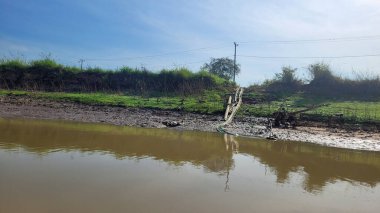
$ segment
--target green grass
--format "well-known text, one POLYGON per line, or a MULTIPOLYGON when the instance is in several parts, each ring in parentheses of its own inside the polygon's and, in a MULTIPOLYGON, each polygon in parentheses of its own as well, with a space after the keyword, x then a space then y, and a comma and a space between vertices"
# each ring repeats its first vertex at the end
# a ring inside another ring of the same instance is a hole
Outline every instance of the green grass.
MULTIPOLYGON (((117 94, 95 93, 70 93, 48 92, 36 92, 0 90, 0 96, 10 95, 21 96, 29 96, 38 99, 42 99, 71 102, 94 105, 117 106, 125 107, 146 108, 156 109, 175 110, 208 114, 222 114, 225 110, 223 104, 223 93, 215 91, 205 91, 202 95, 186 97, 181 97, 177 96, 171 97, 146 97, 117 94)), ((380 122, 380 102, 349 101, 347 100, 334 100, 315 97, 307 97, 301 94, 292 95, 280 101, 279 100, 266 103, 254 104, 255 105, 244 104, 244 98, 242 108, 238 111, 238 116, 252 115, 265 117, 270 116, 282 106, 291 112, 297 111, 316 104, 325 104, 325 106, 306 112, 305 115, 327 118, 332 115, 343 114, 343 119, 355 122, 365 122, 367 121, 380 122)))
POLYGON ((157 97, 151 98, 118 94, 94 93, 72 93, 50 92, 36 92, 0 90, 0 96, 8 95, 25 96, 29 96, 38 99, 42 99, 58 101, 63 101, 94 105, 96 105, 130 107, 158 109, 173 110, 180 110, 189 112, 193 112, 210 114, 221 113, 223 110, 223 102, 218 92, 212 91, 208 91, 201 95, 189 97, 157 97))
POLYGON ((271 116, 275 112, 281 107, 284 106, 288 111, 293 112, 304 109, 311 106, 316 105, 324 104, 324 106, 305 112, 305 115, 314 116, 325 118, 335 115, 339 114, 343 114, 343 119, 356 122, 362 122, 369 121, 380 122, 380 101, 362 101, 340 100, 335 100, 318 97, 309 97, 302 94, 295 94, 287 97, 280 101, 280 100, 263 103, 252 105, 243 105, 242 110, 240 110, 239 115, 271 116))

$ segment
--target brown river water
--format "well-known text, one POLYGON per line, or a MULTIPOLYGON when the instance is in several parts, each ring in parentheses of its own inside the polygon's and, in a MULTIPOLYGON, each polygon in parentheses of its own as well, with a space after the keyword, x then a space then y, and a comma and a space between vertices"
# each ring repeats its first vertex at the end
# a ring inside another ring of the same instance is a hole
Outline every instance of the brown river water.
POLYGON ((120 127, 105 125, 64 122, 28 120, 0 119, 0 213, 17 212, 183 212, 366 212, 377 212, 380 208, 380 153, 331 148, 307 143, 272 141, 226 136, 214 133, 173 131, 165 129, 155 129, 120 127))

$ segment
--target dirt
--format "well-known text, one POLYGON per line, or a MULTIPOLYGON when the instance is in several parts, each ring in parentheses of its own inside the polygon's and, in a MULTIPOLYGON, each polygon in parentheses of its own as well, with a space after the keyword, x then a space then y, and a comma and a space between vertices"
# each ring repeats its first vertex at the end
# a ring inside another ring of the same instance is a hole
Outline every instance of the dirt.
MULTIPOLYGON (((192 113, 162 110, 152 109, 130 108, 90 105, 68 102, 62 102, 39 99, 34 99, 27 96, 0 96, 0 117, 5 118, 49 119, 54 120, 63 120, 98 123, 106 123, 116 125, 153 128, 170 128, 180 130, 190 130, 216 132, 217 125, 221 124, 223 119, 221 115, 205 115, 192 113), (173 127, 168 127, 163 124, 174 123, 180 124, 173 127)), ((376 131, 348 130, 336 128, 320 127, 314 125, 309 127, 305 126, 297 127, 297 129, 289 129, 273 128, 272 133, 280 140, 309 142, 333 147, 374 151, 380 151, 380 133, 376 131)), ((265 126, 267 118, 246 117, 234 121, 229 125, 225 127, 225 130, 236 135, 242 136, 266 138, 270 134, 265 126)))

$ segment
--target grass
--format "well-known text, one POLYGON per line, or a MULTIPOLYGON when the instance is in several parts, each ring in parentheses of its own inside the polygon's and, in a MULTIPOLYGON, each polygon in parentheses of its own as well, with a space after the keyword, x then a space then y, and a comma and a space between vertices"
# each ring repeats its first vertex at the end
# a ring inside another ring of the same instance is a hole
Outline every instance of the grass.
POLYGON ((134 96, 119 94, 93 93, 73 93, 51 92, 33 92, 9 90, 0 90, 0 96, 10 95, 21 96, 27 96, 38 99, 42 99, 58 101, 63 101, 94 105, 96 105, 130 107, 158 109, 173 110, 179 110, 188 112, 192 112, 210 114, 221 113, 223 110, 223 102, 218 92, 212 91, 205 91, 202 95, 187 97, 182 97, 178 96, 174 97, 158 97, 150 98, 138 96, 134 96))
POLYGON ((344 100, 339 100, 317 97, 312 97, 301 94, 295 94, 287 97, 282 100, 271 101, 269 102, 252 105, 243 105, 242 110, 240 110, 239 115, 271 116, 275 112, 281 107, 285 107, 288 111, 293 112, 304 109, 311 106, 323 104, 324 106, 308 111, 304 113, 306 116, 317 117, 326 119, 331 116, 342 114, 342 119, 347 121, 360 122, 372 121, 375 122, 380 122, 380 101, 366 101, 344 100))
MULTIPOLYGON (((224 112, 223 95, 221 92, 213 91, 205 91, 202 95, 186 97, 175 96, 173 97, 146 97, 118 94, 94 93, 72 93, 50 92, 34 92, 10 90, 0 90, 0 96, 10 95, 21 96, 27 96, 38 99, 42 99, 58 101, 63 101, 94 105, 129 107, 172 110, 209 114, 221 114, 224 112)), ((238 111, 238 116, 243 116, 250 115, 264 117, 269 117, 281 107, 284 106, 288 111, 293 112, 304 109, 309 106, 320 104, 326 104, 319 108, 306 112, 305 115, 325 119, 333 115, 339 114, 343 114, 343 119, 347 121, 358 122, 380 122, 380 102, 372 101, 373 102, 341 100, 335 100, 317 97, 309 97, 302 94, 295 94, 283 99, 255 104, 244 104, 244 97, 242 108, 238 111)), ((255 97, 258 95, 247 94, 246 95, 255 97)))

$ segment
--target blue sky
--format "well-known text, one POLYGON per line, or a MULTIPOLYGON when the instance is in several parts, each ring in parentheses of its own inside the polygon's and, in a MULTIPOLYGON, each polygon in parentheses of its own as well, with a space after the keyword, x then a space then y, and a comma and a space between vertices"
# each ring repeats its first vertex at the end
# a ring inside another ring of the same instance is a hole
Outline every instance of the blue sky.
POLYGON ((380 75, 380 57, 347 58, 341 59, 263 59, 243 57, 241 55, 275 56, 334 56, 380 54, 380 0, 236 0, 232 1, 216 0, 106 0, 0 0, 0 57, 23 57, 28 60, 40 58, 49 53, 59 62, 68 65, 79 65, 78 60, 84 57, 86 66, 109 68, 117 68, 125 65, 133 67, 144 66, 155 71, 165 68, 184 66, 196 71, 212 57, 233 57, 233 41, 239 42, 237 62, 241 64, 242 73, 237 78, 237 82, 243 85, 260 82, 266 78, 270 78, 284 66, 290 65, 297 68, 300 77, 307 78, 306 68, 308 64, 322 61, 330 64, 337 73, 344 76, 352 76, 353 71, 374 75, 380 75), (377 36, 370 39, 354 39, 334 41, 283 43, 266 41, 377 36))

